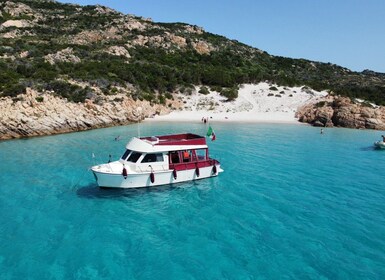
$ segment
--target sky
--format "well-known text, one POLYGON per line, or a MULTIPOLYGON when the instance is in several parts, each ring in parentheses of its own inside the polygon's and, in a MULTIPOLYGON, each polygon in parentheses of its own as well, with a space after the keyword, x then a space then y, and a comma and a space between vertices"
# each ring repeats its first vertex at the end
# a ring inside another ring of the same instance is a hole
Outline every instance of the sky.
POLYGON ((85 5, 101 5, 109 7, 123 13, 150 18, 155 22, 181 22, 202 27, 205 31, 224 36, 262 50, 274 55, 295 58, 302 58, 314 61, 328 62, 342 66, 354 71, 372 70, 378 72, 385 73, 385 0, 379 0, 232 0, 193 0, 188 1, 178 0, 62 0, 58 2, 85 5))

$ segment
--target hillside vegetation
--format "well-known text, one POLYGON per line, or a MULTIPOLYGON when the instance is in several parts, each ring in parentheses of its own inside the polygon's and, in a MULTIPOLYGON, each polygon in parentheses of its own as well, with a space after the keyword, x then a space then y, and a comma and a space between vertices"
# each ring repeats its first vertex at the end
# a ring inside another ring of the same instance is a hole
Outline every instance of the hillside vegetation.
POLYGON ((200 27, 182 23, 156 23, 151 20, 131 15, 125 15, 102 6, 82 6, 58 3, 54 1, 22 0, 0 2, 0 96, 10 96, 14 98, 28 87, 62 96, 73 102, 82 102, 87 98, 102 103, 102 95, 113 95, 122 90, 135 99, 146 100, 156 103, 165 103, 166 98, 172 98, 171 93, 178 91, 188 94, 194 85, 203 85, 219 91, 229 99, 236 98, 238 85, 244 83, 255 83, 266 80, 285 86, 306 85, 318 90, 328 89, 339 95, 362 98, 380 105, 385 105, 385 74, 370 71, 354 72, 342 67, 328 63, 323 63, 273 56, 263 51, 224 37, 206 32, 200 27))

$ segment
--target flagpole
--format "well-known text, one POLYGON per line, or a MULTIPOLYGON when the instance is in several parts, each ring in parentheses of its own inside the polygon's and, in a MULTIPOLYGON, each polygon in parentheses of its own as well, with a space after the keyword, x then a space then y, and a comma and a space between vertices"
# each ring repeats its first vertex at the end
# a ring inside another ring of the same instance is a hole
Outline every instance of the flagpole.
POLYGON ((140 123, 138 120, 137 125, 137 130, 138 138, 140 138, 140 123))

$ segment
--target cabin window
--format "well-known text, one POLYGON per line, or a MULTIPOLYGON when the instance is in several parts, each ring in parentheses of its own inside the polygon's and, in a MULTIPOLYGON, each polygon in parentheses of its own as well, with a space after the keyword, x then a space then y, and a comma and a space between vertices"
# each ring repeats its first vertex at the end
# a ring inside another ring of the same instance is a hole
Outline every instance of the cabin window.
POLYGON ((126 159, 130 153, 132 151, 127 149, 121 158, 121 159, 126 160, 126 159))
POLYGON ((143 163, 156 162, 162 162, 164 161, 163 156, 163 154, 161 153, 158 153, 154 154, 146 154, 141 162, 143 163))
POLYGON ((180 163, 179 155, 178 152, 170 152, 169 156, 170 158, 170 162, 173 163, 180 163))
POLYGON ((128 157, 127 161, 131 162, 135 162, 133 163, 137 162, 137 161, 140 157, 143 154, 133 151, 129 157, 128 157))
POLYGON ((190 150, 183 150, 185 151, 181 151, 183 162, 190 162, 191 160, 191 156, 192 154, 190 150))
POLYGON ((198 161, 201 161, 206 160, 206 149, 197 149, 196 151, 195 149, 196 156, 198 161))

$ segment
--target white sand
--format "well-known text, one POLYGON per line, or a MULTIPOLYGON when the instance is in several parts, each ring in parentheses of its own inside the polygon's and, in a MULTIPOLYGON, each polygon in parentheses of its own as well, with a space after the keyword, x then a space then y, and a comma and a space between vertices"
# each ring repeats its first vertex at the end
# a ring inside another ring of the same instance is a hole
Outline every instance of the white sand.
POLYGON ((215 92, 210 92, 208 95, 198 94, 199 87, 192 95, 185 95, 179 94, 178 97, 183 101, 184 105, 183 109, 178 111, 174 111, 169 114, 146 119, 146 121, 181 121, 185 122, 192 121, 201 121, 203 117, 208 118, 210 122, 220 121, 233 122, 254 122, 277 123, 298 123, 295 115, 297 108, 310 102, 316 102, 328 94, 326 91, 318 92, 305 87, 294 87, 292 88, 274 85, 263 82, 258 84, 246 84, 240 87, 238 98, 230 102, 226 102, 226 98, 215 92), (278 90, 270 89, 275 86, 278 90))

